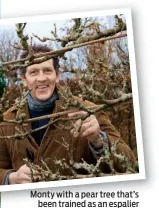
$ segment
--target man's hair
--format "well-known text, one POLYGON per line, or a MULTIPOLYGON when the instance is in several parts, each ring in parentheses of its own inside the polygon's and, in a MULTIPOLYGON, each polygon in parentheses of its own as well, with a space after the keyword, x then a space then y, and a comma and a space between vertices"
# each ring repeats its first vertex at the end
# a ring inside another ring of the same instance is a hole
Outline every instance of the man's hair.
MULTIPOLYGON (((45 45, 35 44, 32 46, 32 48, 34 52, 34 53, 38 54, 36 53, 43 53, 52 51, 52 50, 49 46, 45 45)), ((59 67, 59 59, 56 57, 54 57, 52 58, 53 62, 53 66, 57 74, 59 67)), ((26 49, 25 52, 24 50, 20 56, 21 59, 26 58, 28 56, 28 52, 26 49)), ((26 68, 21 68, 20 70, 20 74, 23 75, 25 75, 26 71, 26 68)))

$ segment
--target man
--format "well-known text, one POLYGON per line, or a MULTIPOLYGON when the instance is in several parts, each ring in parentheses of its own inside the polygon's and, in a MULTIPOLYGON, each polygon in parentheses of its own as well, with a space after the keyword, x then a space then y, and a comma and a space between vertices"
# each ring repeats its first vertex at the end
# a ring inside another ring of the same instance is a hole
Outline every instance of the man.
MULTIPOLYGON (((105 113, 100 113, 97 119, 95 115, 88 116, 83 122, 80 130, 76 132, 75 126, 79 125, 79 120, 76 121, 74 127, 71 131, 57 128, 56 123, 33 133, 22 139, 0 139, 0 184, 20 184, 32 182, 30 168, 25 164, 24 160, 27 156, 27 152, 33 155, 33 163, 40 165, 41 163, 41 159, 45 161, 54 174, 59 169, 61 174, 67 174, 67 170, 60 167, 55 167, 53 160, 59 160, 65 158, 66 162, 70 159, 69 156, 71 151, 73 162, 81 162, 83 158, 87 163, 91 163, 95 164, 97 159, 105 152, 103 145, 103 138, 111 146, 114 141, 118 141, 117 148, 117 152, 127 157, 132 168, 135 166, 135 158, 131 150, 120 137, 120 135, 112 125, 105 113), (62 143, 63 140, 69 144, 69 151, 62 143)), ((25 113, 26 118, 34 118, 59 112, 63 109, 61 106, 63 102, 62 98, 59 95, 55 84, 59 82, 60 71, 59 73, 58 59, 51 59, 39 64, 32 65, 22 70, 22 79, 25 86, 31 89, 31 93, 27 96, 27 105, 19 110, 15 105, 4 114, 4 118, 9 120, 17 118, 21 113, 25 113)), ((31 129, 35 129, 48 124, 49 119, 45 118, 45 119, 32 122, 32 123, 22 127, 18 126, 20 132, 26 132, 31 129)), ((9 123, 2 123, 0 127, 0 136, 14 135, 16 131, 15 124, 9 123)), ((114 158, 115 169, 120 172, 124 172, 125 170, 120 161, 114 158)), ((78 116, 82 116, 87 113, 83 111, 78 111, 67 115, 71 118, 78 116)), ((34 49, 35 53, 49 51, 48 47, 39 49, 36 45, 34 49)), ((39 171, 33 171, 34 177, 40 181, 41 179, 39 171)), ((103 170, 109 173, 110 170, 106 163, 103 170)), ((84 105, 90 105, 87 101, 81 103, 84 105)))

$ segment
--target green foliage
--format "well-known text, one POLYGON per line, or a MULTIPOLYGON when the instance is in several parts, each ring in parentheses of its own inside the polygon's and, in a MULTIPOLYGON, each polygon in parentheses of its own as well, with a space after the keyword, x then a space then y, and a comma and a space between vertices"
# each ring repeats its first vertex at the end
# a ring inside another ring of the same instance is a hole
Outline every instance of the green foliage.
POLYGON ((2 70, 3 68, 2 69, 2 64, 0 60, 0 97, 2 97, 3 91, 6 85, 6 81, 2 70))

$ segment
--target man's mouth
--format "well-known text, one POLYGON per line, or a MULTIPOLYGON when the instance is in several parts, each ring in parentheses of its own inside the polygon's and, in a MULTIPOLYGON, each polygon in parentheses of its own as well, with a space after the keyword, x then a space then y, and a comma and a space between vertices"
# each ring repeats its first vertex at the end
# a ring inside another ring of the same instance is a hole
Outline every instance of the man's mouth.
POLYGON ((39 85, 38 87, 37 85, 37 89, 42 90, 46 89, 50 86, 46 85, 39 85))

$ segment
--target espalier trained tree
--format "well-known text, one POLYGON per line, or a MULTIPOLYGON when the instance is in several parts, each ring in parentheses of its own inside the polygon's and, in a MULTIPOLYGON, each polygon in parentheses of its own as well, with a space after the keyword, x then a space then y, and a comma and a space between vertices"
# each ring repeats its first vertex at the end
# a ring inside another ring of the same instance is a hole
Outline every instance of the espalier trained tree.
MULTIPOLYGON (((25 139, 27 135, 53 124, 62 129, 70 131, 73 125, 66 125, 72 118, 66 118, 66 114, 70 113, 69 107, 74 107, 78 110, 83 110, 88 113, 84 116, 77 117, 73 120, 81 119, 81 123, 76 130, 78 133, 84 119, 91 115, 103 110, 107 111, 116 112, 128 113, 128 118, 129 122, 125 124, 130 126, 125 140, 131 141, 132 136, 133 116, 132 97, 130 76, 129 55, 127 50, 127 45, 123 47, 121 42, 127 38, 126 25, 121 16, 115 15, 114 18, 115 22, 114 27, 109 29, 94 18, 78 18, 70 20, 71 24, 67 27, 63 28, 64 34, 62 37, 57 31, 56 24, 51 32, 53 38, 44 37, 40 37, 36 34, 30 37, 24 33, 27 23, 20 23, 16 24, 16 30, 19 42, 11 46, 19 50, 28 50, 28 57, 20 59, 13 59, 3 62, 3 71, 6 75, 13 72, 36 63, 40 63, 53 57, 57 57, 61 59, 61 72, 67 74, 57 86, 59 92, 65 101, 63 108, 65 111, 31 119, 26 119, 26 116, 22 110, 26 102, 26 96, 28 92, 22 87, 17 78, 17 86, 18 96, 15 100, 15 104, 20 112, 18 118, 11 120, 5 120, 3 117, 3 112, 12 105, 10 99, 12 89, 7 87, 1 99, 1 110, 0 119, 1 121, 15 124, 16 134, 3 137, 0 135, 0 139, 25 139), (32 49, 34 37, 42 42, 53 41, 58 45, 58 49, 54 50, 50 52, 35 54, 32 49), (51 118, 51 121, 46 125, 42 127, 24 132, 20 132, 19 125, 24 126, 33 121, 45 118, 51 118), (87 107, 81 104, 80 99, 93 101, 96 104, 91 107, 87 107), (113 52, 118 59, 118 63, 113 60, 113 52), (79 101, 74 101, 73 96, 79 97, 79 101), (81 67, 84 62, 85 68, 81 67), (130 104, 131 108, 129 109, 130 104)), ((70 176, 61 175, 58 171, 52 174, 45 161, 41 160, 42 166, 40 167, 32 162, 33 156, 31 152, 27 152, 28 158, 24 158, 25 162, 29 166, 31 170, 37 170, 41 173, 41 177, 46 181, 51 180, 59 180, 71 178, 79 178, 101 176, 105 175, 100 169, 100 164, 104 162, 109 165, 112 175, 119 174, 114 169, 113 158, 120 160, 126 169, 126 174, 137 172, 131 168, 127 158, 117 153, 116 149, 118 142, 114 143, 110 152, 107 143, 103 141, 105 148, 105 154, 99 158, 96 165, 88 164, 84 161, 81 163, 75 163, 72 159, 72 154, 68 145, 62 137, 62 143, 68 152, 69 160, 69 164, 64 160, 53 160, 54 165, 60 165, 70 170, 71 174, 70 176), (86 175, 80 175, 76 173, 76 170, 81 168, 84 169, 89 173, 86 175)), ((35 182, 33 174, 31 180, 35 182)), ((135 141, 135 133, 133 132, 134 139, 135 141)))

